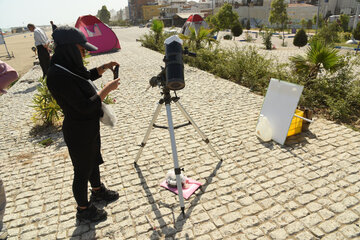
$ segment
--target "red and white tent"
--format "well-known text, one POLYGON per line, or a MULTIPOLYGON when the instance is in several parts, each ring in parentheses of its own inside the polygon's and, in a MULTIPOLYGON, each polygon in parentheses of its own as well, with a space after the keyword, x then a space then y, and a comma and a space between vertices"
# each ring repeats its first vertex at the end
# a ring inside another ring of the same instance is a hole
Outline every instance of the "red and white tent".
POLYGON ((208 24, 205 21, 199 14, 193 14, 189 16, 187 20, 184 24, 182 28, 182 29, 181 33, 185 35, 189 35, 190 33, 189 27, 190 28, 194 28, 197 34, 200 28, 202 27, 207 29, 208 28, 209 28, 208 24))

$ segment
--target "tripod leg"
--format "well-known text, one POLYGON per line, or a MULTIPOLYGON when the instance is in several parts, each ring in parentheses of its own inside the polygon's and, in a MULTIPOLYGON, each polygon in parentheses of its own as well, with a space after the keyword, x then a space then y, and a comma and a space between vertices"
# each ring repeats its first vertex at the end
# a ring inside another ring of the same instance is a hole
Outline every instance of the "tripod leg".
POLYGON ((180 110, 183 115, 192 125, 201 137, 204 142, 208 145, 211 150, 216 156, 219 160, 224 161, 214 148, 211 144, 209 140, 205 135, 199 128, 190 116, 182 106, 179 101, 176 101, 175 103, 180 110))
POLYGON ((182 185, 180 175, 181 171, 179 167, 178 160, 176 144, 174 131, 172 117, 170 104, 169 103, 165 105, 166 107, 168 123, 168 127, 170 136, 172 152, 174 164, 174 167, 176 178, 177 187, 179 198, 182 214, 185 215, 184 198, 183 199, 182 185))
POLYGON ((141 147, 138 152, 135 160, 134 164, 137 164, 138 159, 139 159, 142 152, 144 148, 149 137, 150 133, 157 118, 161 109, 163 104, 159 103, 158 104, 158 105, 153 116, 143 140, 140 146, 141 147))

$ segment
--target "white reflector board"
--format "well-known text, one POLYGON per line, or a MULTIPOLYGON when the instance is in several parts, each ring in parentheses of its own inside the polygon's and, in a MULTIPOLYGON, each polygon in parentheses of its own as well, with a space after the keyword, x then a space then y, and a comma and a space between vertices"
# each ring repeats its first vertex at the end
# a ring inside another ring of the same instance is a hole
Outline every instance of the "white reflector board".
POLYGON ((272 129, 272 140, 273 140, 282 145, 283 145, 286 139, 289 128, 296 109, 301 95, 303 90, 303 86, 287 82, 272 78, 269 85, 263 104, 260 114, 266 117, 269 121, 270 125, 272 129))

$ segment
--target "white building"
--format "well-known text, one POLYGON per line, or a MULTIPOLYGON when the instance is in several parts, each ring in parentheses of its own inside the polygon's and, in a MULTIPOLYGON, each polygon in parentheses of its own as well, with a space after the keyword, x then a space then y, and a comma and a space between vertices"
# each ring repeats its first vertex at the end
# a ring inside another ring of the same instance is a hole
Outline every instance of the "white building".
POLYGON ((117 21, 118 19, 118 15, 116 10, 112 9, 108 12, 110 12, 110 21, 117 21))

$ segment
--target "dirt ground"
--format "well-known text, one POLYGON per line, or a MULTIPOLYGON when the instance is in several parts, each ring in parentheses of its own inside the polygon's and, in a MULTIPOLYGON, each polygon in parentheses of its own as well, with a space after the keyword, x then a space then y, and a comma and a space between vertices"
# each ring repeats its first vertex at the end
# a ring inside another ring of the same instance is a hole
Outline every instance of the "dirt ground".
MULTIPOLYGON (((38 61, 37 57, 31 48, 35 46, 34 41, 33 33, 27 32, 28 33, 18 34, 6 37, 5 38, 6 45, 8 50, 11 55, 14 55, 14 57, 9 58, 6 50, 5 45, 0 45, 0 60, 4 61, 15 69, 18 73, 20 77, 30 70, 33 67, 34 63, 38 61)), ((51 29, 50 31, 46 31, 46 33, 50 40, 51 34, 51 29)))

